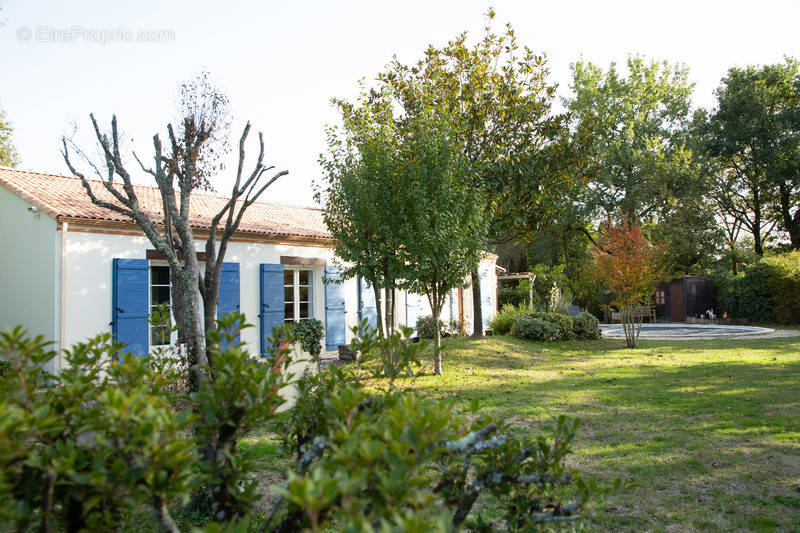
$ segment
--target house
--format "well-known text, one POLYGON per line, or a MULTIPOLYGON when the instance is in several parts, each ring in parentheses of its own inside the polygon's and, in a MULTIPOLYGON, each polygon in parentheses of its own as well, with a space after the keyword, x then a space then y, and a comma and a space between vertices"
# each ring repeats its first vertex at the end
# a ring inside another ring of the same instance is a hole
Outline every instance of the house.
MULTIPOLYGON (((170 342, 147 322, 153 306, 170 301, 168 265, 132 221, 117 213, 92 205, 78 178, 0 167, 0 237, 2 243, 0 289, 0 329, 21 325, 54 341, 58 349, 103 332, 111 332, 137 354, 147 355, 156 345, 170 342)), ((219 298, 219 312, 241 311, 255 327, 242 331, 241 339, 253 354, 263 354, 273 325, 315 317, 325 324, 324 348, 331 351, 351 340, 351 329, 363 318, 377 324, 374 293, 362 279, 348 279, 339 284, 323 282, 339 276, 331 241, 320 209, 256 202, 249 208, 226 253, 219 298)), ((192 224, 197 237, 204 240, 210 219, 228 199, 211 194, 194 193, 191 200, 192 224)), ((484 327, 496 312, 496 256, 487 254, 480 266, 484 327)), ((452 290, 441 314, 444 321, 460 319, 471 328, 472 287, 452 290)), ((397 324, 415 325, 417 317, 431 312, 425 296, 397 291, 397 324)), ((157 220, 161 217, 160 196, 156 187, 135 186, 141 206, 157 220)), ((98 180, 92 188, 101 199, 112 199, 98 180)))
POLYGON ((713 310, 715 306, 715 289, 713 280, 700 277, 687 275, 659 284, 654 295, 654 303, 656 320, 664 322, 685 322, 687 317, 695 317, 703 315, 707 310, 713 310))

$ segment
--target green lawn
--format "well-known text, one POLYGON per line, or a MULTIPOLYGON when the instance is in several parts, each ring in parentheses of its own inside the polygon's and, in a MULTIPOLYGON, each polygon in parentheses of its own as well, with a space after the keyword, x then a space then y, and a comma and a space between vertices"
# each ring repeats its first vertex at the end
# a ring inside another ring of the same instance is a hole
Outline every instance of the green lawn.
MULTIPOLYGON (((563 413, 583 419, 571 465, 604 481, 619 477, 635 479, 640 487, 612 496, 591 508, 590 528, 601 531, 800 531, 800 338, 750 339, 672 342, 643 341, 637 350, 624 349, 622 341, 607 340, 548 344, 521 341, 508 337, 490 337, 484 340, 446 339, 443 357, 445 376, 419 376, 413 387, 428 395, 467 401, 477 397, 486 409, 524 430, 537 431, 555 415, 563 413)), ((274 484, 289 462, 277 451, 273 434, 251 438, 242 447, 264 458, 264 476, 274 484)))
POLYGON ((622 341, 572 342, 546 345, 502 337, 490 337, 484 340, 452 339, 446 343, 443 377, 421 376, 415 386, 427 394, 467 401, 478 397, 486 409, 520 427, 535 431, 552 416, 563 413, 583 419, 572 465, 601 479, 634 478, 641 486, 624 494, 613 495, 595 508, 592 523, 599 530, 671 531, 698 530, 739 531, 760 530, 800 531, 800 338, 693 341, 643 341, 637 350, 624 349, 622 341))

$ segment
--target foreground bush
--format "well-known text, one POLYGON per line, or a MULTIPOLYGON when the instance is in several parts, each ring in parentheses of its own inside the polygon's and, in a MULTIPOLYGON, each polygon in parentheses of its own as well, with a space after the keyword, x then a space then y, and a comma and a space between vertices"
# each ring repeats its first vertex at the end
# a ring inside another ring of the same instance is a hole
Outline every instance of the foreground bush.
POLYGON ((186 380, 179 357, 165 349, 157 357, 141 358, 127 353, 105 333, 64 352, 65 365, 58 376, 46 371, 56 355, 40 337, 32 339, 19 328, 0 334, 0 357, 8 362, 8 370, 0 382, 0 529, 55 531, 114 531, 131 522, 133 513, 150 508, 161 531, 179 532, 168 504, 191 499, 193 507, 221 525, 248 515, 256 498, 253 466, 236 453, 237 441, 265 423, 284 401, 277 392, 286 384, 284 353, 262 360, 252 358, 241 346, 233 343, 244 316, 236 314, 220 320, 220 330, 212 334, 217 347, 224 342, 229 347, 212 352, 213 367, 204 368, 208 378, 198 390, 189 394, 173 384, 186 380))
POLYGON ((175 527, 166 504, 176 498, 185 500, 190 494, 193 476, 191 466, 196 458, 191 442, 182 437, 192 422, 190 413, 173 411, 160 387, 168 385, 159 368, 131 355, 118 363, 112 357, 121 349, 106 334, 77 345, 65 353, 66 366, 58 377, 44 370, 56 355, 40 337, 31 338, 18 328, 0 335, 0 356, 9 361, 9 371, 2 383, 0 411, 0 520, 8 527, 23 530, 35 527, 42 531, 114 530, 121 525, 138 506, 146 505, 152 508, 163 530, 174 531, 175 527))
POLYGON ((510 333, 515 319, 519 316, 530 312, 527 306, 524 304, 515 305, 511 304, 505 304, 500 310, 490 321, 490 326, 492 333, 502 335, 510 333))
POLYGON ((380 388, 375 392, 367 391, 350 371, 333 368, 301 379, 302 394, 290 416, 280 423, 286 449, 295 456, 295 462, 280 493, 282 497, 268 517, 264 531, 284 532, 305 530, 370 531, 454 531, 462 528, 480 495, 492 495, 498 504, 505 528, 511 531, 533 531, 542 525, 578 522, 580 510, 592 497, 602 493, 593 480, 584 480, 564 463, 570 453, 578 421, 559 416, 550 430, 539 436, 513 432, 503 421, 479 413, 477 401, 467 408, 398 389, 398 380, 412 378, 421 365, 417 356, 423 347, 404 338, 410 330, 401 335, 396 333, 383 340, 370 333, 352 343, 363 355, 362 363, 380 388))
POLYGON ((601 337, 601 332, 599 326, 599 321, 593 314, 583 311, 574 317, 572 317, 573 323, 572 331, 577 339, 584 340, 593 340, 601 337))

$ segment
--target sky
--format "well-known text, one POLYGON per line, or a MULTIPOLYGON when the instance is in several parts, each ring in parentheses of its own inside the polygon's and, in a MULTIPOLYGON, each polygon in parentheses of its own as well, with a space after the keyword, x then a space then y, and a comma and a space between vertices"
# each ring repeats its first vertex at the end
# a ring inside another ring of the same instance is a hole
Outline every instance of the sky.
MULTIPOLYGON (((394 55, 408 63, 418 60, 428 44, 441 45, 465 30, 477 38, 485 23, 484 15, 491 5, 497 13, 496 24, 513 23, 520 43, 547 54, 552 82, 559 84, 559 95, 569 97, 570 63, 582 58, 606 66, 613 61, 624 63, 629 54, 687 64, 695 86, 694 105, 713 107, 715 89, 729 67, 780 62, 787 55, 800 57, 800 1, 647 1, 436 1, 259 1, 68 1, 0 0, 0 103, 14 127, 13 139, 20 155, 20 168, 68 175, 60 153, 60 136, 69 135, 91 152, 89 112, 107 124, 114 113, 129 147, 144 157, 152 154, 152 137, 176 117, 179 84, 206 70, 231 100, 234 145, 248 120, 253 130, 248 147, 252 162, 258 149, 255 132, 264 132, 267 162, 290 172, 265 193, 264 200, 297 205, 313 205, 312 182, 322 177, 317 158, 325 149, 325 125, 335 124, 338 116, 329 103, 332 97, 354 98, 361 78, 369 83, 394 55)), ((224 171, 214 182, 221 194, 226 192, 236 166, 233 152, 224 171)))

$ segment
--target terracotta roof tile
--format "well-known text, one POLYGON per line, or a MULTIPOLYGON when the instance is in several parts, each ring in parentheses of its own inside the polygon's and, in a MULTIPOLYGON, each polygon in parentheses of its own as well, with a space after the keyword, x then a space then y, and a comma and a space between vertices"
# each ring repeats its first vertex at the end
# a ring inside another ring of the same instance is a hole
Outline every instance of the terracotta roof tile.
MULTIPOLYGON (((110 210, 93 205, 78 178, 27 171, 0 166, 0 186, 4 187, 54 218, 60 217, 133 224, 132 219, 110 210)), ((329 240, 331 236, 324 223, 321 209, 291 206, 264 202, 255 202, 247 210, 238 229, 239 233, 278 237, 308 238, 329 240)), ((199 229, 207 229, 212 218, 227 201, 225 197, 197 192, 192 194, 190 210, 192 227, 199 229)), ((134 185, 141 208, 158 221, 163 217, 159 190, 153 186, 134 185)), ((99 180, 90 180, 94 194, 100 199, 117 203, 99 180)))

